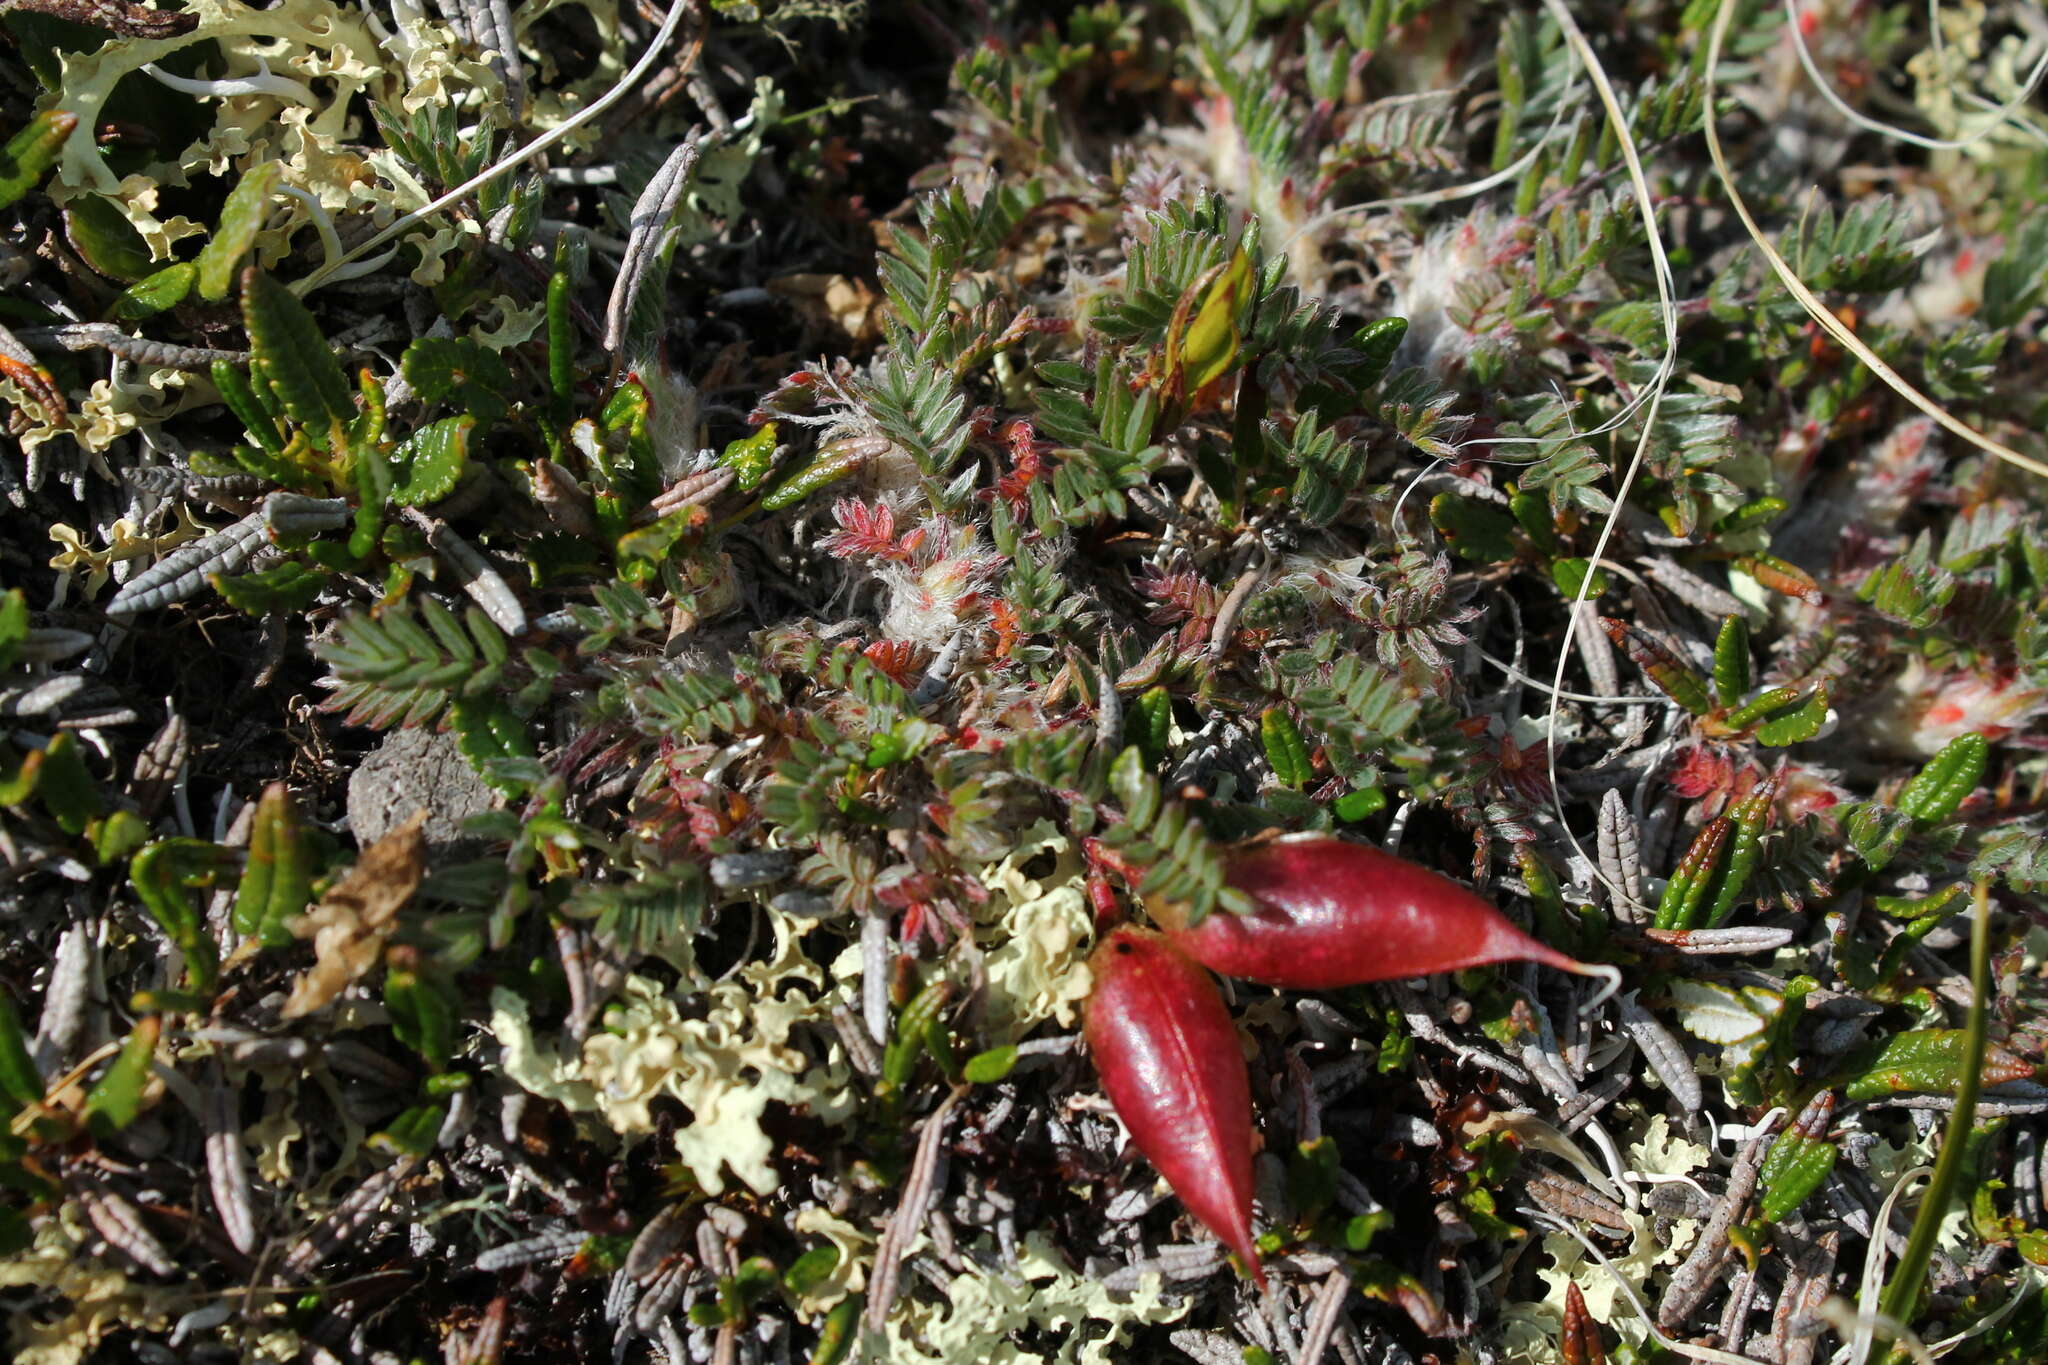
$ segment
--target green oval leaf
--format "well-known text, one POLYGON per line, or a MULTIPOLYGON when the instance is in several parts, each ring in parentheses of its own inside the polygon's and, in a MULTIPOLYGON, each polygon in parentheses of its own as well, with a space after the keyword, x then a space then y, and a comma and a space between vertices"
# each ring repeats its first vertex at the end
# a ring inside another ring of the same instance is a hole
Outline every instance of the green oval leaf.
POLYGON ((108 308, 107 318, 117 321, 138 321, 155 315, 179 304, 190 294, 197 276, 197 267, 190 263, 182 262, 164 268, 139 280, 121 293, 108 308))
POLYGON ((111 199, 95 194, 86 194, 72 200, 64 209, 66 236, 82 258, 97 272, 125 283, 133 283, 151 275, 157 268, 144 238, 111 199))
POLYGON ((1810 739, 1819 733, 1826 719, 1830 704, 1827 687, 1822 683, 1803 704, 1770 718, 1757 727, 1755 735, 1758 742, 1768 747, 1783 747, 1810 739))
POLYGON ((267 161, 245 173, 226 199, 216 231, 196 259, 200 297, 215 302, 226 298, 237 268, 253 246, 268 213, 269 201, 282 177, 282 162, 267 161))
POLYGON ((963 1073, 966 1080, 977 1085, 998 1082, 1008 1076, 1018 1060, 1018 1048, 1013 1045, 1006 1045, 978 1053, 966 1062, 963 1073))
POLYGON ((466 464, 468 439, 478 420, 474 415, 466 414, 429 423, 400 444, 392 454, 392 464, 399 473, 390 491, 391 500, 403 506, 422 506, 438 500, 454 489, 466 464))
POLYGON ((253 267, 243 274, 242 310, 255 361, 291 418, 310 428, 317 441, 324 436, 330 423, 349 420, 355 413, 352 388, 310 311, 288 288, 253 267))
POLYGON ((1506 511, 1454 493, 1437 494, 1430 504, 1431 521, 1460 557, 1481 562, 1497 562, 1515 558, 1516 549, 1513 539, 1516 524, 1506 511))
POLYGON ((1587 601, 1594 599, 1607 592, 1608 583, 1605 573, 1583 558, 1568 557, 1554 561, 1550 568, 1553 581, 1567 599, 1577 601, 1583 585, 1587 601), (1589 572, 1592 581, 1587 585, 1589 572))

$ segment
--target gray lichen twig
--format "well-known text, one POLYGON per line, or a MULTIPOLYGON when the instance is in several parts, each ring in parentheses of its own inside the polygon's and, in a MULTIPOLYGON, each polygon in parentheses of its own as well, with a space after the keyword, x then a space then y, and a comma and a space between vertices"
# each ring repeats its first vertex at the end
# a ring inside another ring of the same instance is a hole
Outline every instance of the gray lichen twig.
POLYGON ((607 306, 603 338, 604 348, 613 361, 615 376, 626 361, 622 354, 627 326, 638 294, 662 252, 673 217, 692 180, 702 151, 702 130, 693 128, 670 154, 646 186, 632 210, 627 248, 607 306))
POLYGON ((234 571, 249 561, 277 533, 299 534, 333 529, 345 524, 351 514, 343 499, 317 499, 286 492, 271 493, 259 508, 222 530, 181 547, 123 585, 106 609, 110 615, 129 615, 178 603, 201 591, 211 574, 234 571))
POLYGON ((1731 1253, 1730 1232, 1746 1209, 1757 1186, 1762 1161, 1772 1141, 1772 1125, 1749 1140, 1737 1156, 1724 1191, 1689 1257, 1673 1272, 1656 1314, 1659 1327, 1669 1332, 1684 1322, 1704 1303, 1712 1288, 1717 1274, 1731 1253))
POLYGON ((1616 1003, 1621 1029, 1633 1042, 1680 1107, 1689 1114, 1699 1112, 1704 1102, 1703 1089, 1690 1057, 1680 1042, 1636 1000, 1634 991, 1619 996, 1616 1003))
POLYGON ((1320 1365, 1335 1337, 1351 1287, 1349 1276, 1340 1268, 1331 1272, 1320 1288, 1312 1306, 1297 1358, 1297 1365, 1320 1365))
POLYGON ((506 635, 516 637, 525 633, 528 623, 526 611, 511 586, 491 563, 464 538, 441 520, 414 508, 405 508, 404 517, 426 535, 430 548, 454 572, 462 589, 506 635))
POLYGON ((376 1214, 393 1191, 409 1176, 419 1163, 418 1157, 407 1155, 362 1182, 286 1254, 281 1273, 288 1280, 302 1280, 327 1258, 354 1237, 376 1214))
POLYGON ((877 1333, 884 1329, 898 1291, 902 1255, 920 1230, 936 1196, 945 1133, 953 1110, 967 1091, 962 1086, 953 1090, 925 1121, 901 1200, 877 1246, 865 1320, 868 1329, 877 1333))
POLYGON ((245 1255, 253 1253, 257 1243, 257 1231, 240 1126, 235 1111, 235 1094, 217 1060, 210 1067, 202 1092, 204 1145, 210 1192, 222 1225, 234 1247, 245 1255))

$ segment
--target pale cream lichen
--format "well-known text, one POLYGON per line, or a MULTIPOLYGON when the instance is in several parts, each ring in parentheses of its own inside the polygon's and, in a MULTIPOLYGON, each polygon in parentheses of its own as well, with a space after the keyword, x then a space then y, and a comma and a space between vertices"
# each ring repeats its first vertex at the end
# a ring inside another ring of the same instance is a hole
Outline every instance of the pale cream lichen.
POLYGON ((842 1122, 856 1110, 850 1070, 834 1044, 822 1066, 791 1041, 799 1024, 826 1022, 830 1001, 818 992, 824 976, 797 946, 803 925, 765 908, 776 939, 773 953, 700 990, 670 990, 648 977, 628 976, 602 1029, 572 1055, 536 1039, 521 998, 501 988, 493 993, 492 1031, 500 1043, 504 1071, 528 1090, 577 1111, 598 1113, 616 1132, 632 1137, 652 1130, 652 1101, 665 1094, 688 1107, 691 1117, 675 1134, 677 1155, 707 1193, 723 1193, 729 1171, 760 1195, 774 1191, 781 1180, 770 1160, 775 1146, 760 1123, 770 1101, 788 1105, 827 1123, 842 1122))
POLYGON ((1011 1042, 1047 1019, 1072 1028, 1091 982, 1085 964, 1092 940, 1092 920, 1085 894, 1082 860, 1068 839, 1043 822, 1022 834, 1014 852, 982 872, 981 879, 993 894, 979 913, 988 984, 988 1027, 992 1037, 1011 1042), (1025 875, 1024 866, 1049 854, 1057 857, 1056 865, 1040 878, 1025 875))
POLYGON ((1167 1299, 1156 1277, 1146 1277, 1137 1290, 1121 1296, 1068 1266, 1044 1232, 1032 1232, 1020 1244, 1017 1275, 987 1274, 975 1269, 953 1278, 941 1302, 905 1297, 886 1325, 886 1365, 948 1365, 970 1360, 989 1365, 1103 1365, 1127 1359, 1132 1328, 1177 1321, 1187 1312, 1188 1299, 1167 1299), (1015 1335, 1033 1329, 1042 1333, 1043 1349, 1027 1349, 1018 1344, 1015 1335))
POLYGON ((120 518, 109 529, 109 545, 105 548, 90 547, 76 528, 61 522, 47 528, 50 539, 63 548, 49 560, 49 567, 60 571, 53 606, 62 606, 74 575, 83 572, 86 578, 84 599, 93 600, 110 577, 113 564, 133 559, 160 555, 209 533, 209 529, 196 521, 188 507, 181 503, 174 510, 174 526, 157 535, 143 534, 131 518, 120 518))
POLYGON ((95 1240, 77 1201, 69 1201, 54 1216, 40 1219, 32 1246, 0 1261, 0 1290, 32 1286, 42 1291, 45 1302, 63 1305, 53 1316, 24 1311, 10 1316, 8 1338, 16 1365, 78 1365, 112 1332, 165 1332, 175 1316, 191 1308, 189 1291, 150 1285, 133 1279, 104 1259, 84 1254, 88 1243, 95 1240))

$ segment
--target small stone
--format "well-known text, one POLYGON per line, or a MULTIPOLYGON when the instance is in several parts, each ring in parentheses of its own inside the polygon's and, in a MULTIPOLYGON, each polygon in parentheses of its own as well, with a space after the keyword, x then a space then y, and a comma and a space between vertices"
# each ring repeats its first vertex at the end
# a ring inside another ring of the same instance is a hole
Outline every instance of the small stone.
POLYGON ((497 795, 478 777, 462 755, 453 736, 419 727, 393 731, 367 756, 349 781, 347 806, 349 825, 360 845, 367 847, 424 806, 430 813, 423 830, 429 849, 443 851, 461 843, 463 821, 496 805, 497 795))

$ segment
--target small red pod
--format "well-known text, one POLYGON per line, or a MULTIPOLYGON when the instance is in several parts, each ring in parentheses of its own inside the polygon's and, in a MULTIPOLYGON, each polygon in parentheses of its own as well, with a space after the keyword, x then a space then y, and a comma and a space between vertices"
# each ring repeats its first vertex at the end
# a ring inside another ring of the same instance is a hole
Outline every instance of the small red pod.
POLYGON ((1234 1025, 1210 976, 1153 931, 1127 926, 1110 931, 1089 958, 1093 983, 1083 1029, 1102 1086, 1139 1150, 1167 1180, 1189 1211, 1245 1262, 1261 1289, 1267 1284, 1250 1234, 1253 1193, 1251 1110, 1248 1075, 1234 1025))
POLYGON ((1225 882, 1249 895, 1258 907, 1248 915, 1214 912, 1189 929, 1181 906, 1154 900, 1146 906, 1181 951, 1215 972, 1271 986, 1314 991, 1432 974, 1506 960, 1530 960, 1581 975, 1612 976, 1612 969, 1578 962, 1530 937, 1469 889, 1430 870, 1373 847, 1323 835, 1297 835, 1243 846, 1225 855, 1225 882))

